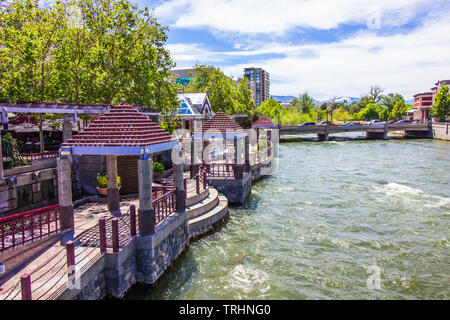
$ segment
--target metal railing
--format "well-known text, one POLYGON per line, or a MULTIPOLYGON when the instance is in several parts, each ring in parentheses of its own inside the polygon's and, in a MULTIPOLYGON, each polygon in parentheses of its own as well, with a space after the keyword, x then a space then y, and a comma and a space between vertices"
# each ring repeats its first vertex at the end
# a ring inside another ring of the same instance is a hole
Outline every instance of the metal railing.
MULTIPOLYGON (((23 160, 27 161, 42 160, 46 159, 57 158, 59 153, 59 151, 48 151, 50 152, 38 153, 23 153, 17 156, 23 160)), ((11 159, 7 156, 3 156, 3 161, 10 161, 11 159)))
POLYGON ((206 171, 208 177, 223 178, 234 178, 235 174, 234 164, 222 163, 213 163, 209 164, 204 164, 206 171))
POLYGON ((59 220, 59 205, 54 205, 48 207, 17 214, 2 218, 0 218, 0 252, 10 248, 43 238, 49 235, 60 231, 59 220))
POLYGON ((153 200, 152 203, 153 208, 155 217, 155 226, 164 221, 168 217, 176 211, 176 190, 174 189, 170 191, 153 200))

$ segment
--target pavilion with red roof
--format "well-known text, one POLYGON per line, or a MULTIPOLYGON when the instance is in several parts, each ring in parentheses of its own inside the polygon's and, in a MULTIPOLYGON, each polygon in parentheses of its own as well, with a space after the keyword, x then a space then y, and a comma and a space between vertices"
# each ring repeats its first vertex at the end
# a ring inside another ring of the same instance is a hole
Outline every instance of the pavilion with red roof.
POLYGON ((266 115, 262 115, 252 126, 254 128, 277 128, 277 124, 276 126, 273 121, 266 115))
POLYGON ((248 135, 245 130, 241 127, 232 119, 228 115, 221 111, 219 111, 209 119, 202 125, 201 133, 195 133, 193 137, 191 151, 192 153, 191 158, 192 162, 191 167, 191 176, 197 174, 200 163, 205 163, 207 166, 214 162, 219 158, 222 160, 223 156, 227 154, 226 140, 234 139, 234 154, 233 165, 236 178, 241 179, 244 172, 244 162, 248 173, 250 168, 249 161, 249 143, 248 135), (222 150, 214 150, 206 155, 203 152, 202 157, 198 156, 201 150, 197 145, 197 148, 194 140, 202 139, 202 149, 206 149, 213 139, 224 139, 223 148, 222 150), (244 143, 245 147, 245 162, 242 158, 243 152, 242 144, 244 143), (205 155, 208 159, 204 159, 205 155))
MULTIPOLYGON (((61 159, 58 159, 58 176, 60 208, 63 215, 72 221, 65 221, 73 226, 73 210, 71 195, 71 174, 70 161, 67 156, 76 155, 105 155, 107 162, 107 178, 108 182, 107 195, 108 208, 112 214, 120 214, 120 208, 119 191, 117 181, 117 156, 141 155, 138 161, 140 211, 152 212, 152 189, 152 175, 153 167, 151 154, 172 149, 178 147, 178 141, 146 116, 139 112, 135 107, 123 103, 109 107, 109 111, 95 120, 86 128, 62 145, 60 151, 61 159)), ((177 185, 177 192, 180 186, 177 185)))

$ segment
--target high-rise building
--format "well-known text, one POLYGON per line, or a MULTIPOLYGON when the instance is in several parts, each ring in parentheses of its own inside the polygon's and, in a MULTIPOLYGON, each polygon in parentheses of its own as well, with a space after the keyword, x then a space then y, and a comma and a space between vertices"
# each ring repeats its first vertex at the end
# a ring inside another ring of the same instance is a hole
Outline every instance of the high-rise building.
POLYGON ((260 106, 262 102, 270 98, 270 74, 261 68, 256 68, 253 67, 249 68, 244 68, 244 77, 246 77, 248 81, 248 87, 252 93, 252 97, 256 105, 256 106, 260 106))

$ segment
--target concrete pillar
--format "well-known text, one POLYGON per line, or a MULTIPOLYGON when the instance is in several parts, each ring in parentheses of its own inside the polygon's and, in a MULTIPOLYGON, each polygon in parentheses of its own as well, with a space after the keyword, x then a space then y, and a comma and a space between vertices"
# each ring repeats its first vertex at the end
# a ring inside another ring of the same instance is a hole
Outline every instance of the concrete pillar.
POLYGON ((202 162, 202 143, 203 145, 202 139, 196 138, 195 139, 193 135, 192 137, 191 144, 191 159, 190 176, 191 180, 199 171, 199 167, 202 162))
POLYGON ((234 165, 234 170, 235 178, 237 179, 241 179, 243 178, 244 166, 244 162, 242 158, 242 146, 241 139, 236 136, 234 136, 234 152, 235 150, 234 157, 235 158, 234 165))
POLYGON ((268 129, 270 130, 267 130, 267 139, 269 143, 271 148, 269 150, 268 148, 267 157, 270 158, 272 154, 272 129, 268 129))
POLYGON ((154 211, 152 205, 152 192, 153 170, 153 162, 150 154, 147 159, 143 158, 138 160, 138 175, 139 197, 139 207, 138 211, 139 227, 139 232, 141 236, 153 235, 155 232, 155 216, 154 211))
POLYGON ((250 138, 247 134, 247 136, 245 136, 245 172, 250 172, 251 168, 250 165, 250 138))
POLYGON ((186 190, 184 189, 183 174, 183 165, 181 161, 182 157, 182 153, 180 149, 178 152, 179 159, 175 162, 172 162, 173 172, 173 181, 176 188, 176 206, 177 212, 184 212, 186 208, 186 190))
POLYGON ((66 141, 72 138, 72 127, 71 123, 69 119, 69 114, 64 114, 64 120, 62 124, 63 134, 63 142, 68 142, 66 141))
POLYGON ((108 210, 114 215, 120 215, 120 202, 119 191, 117 181, 117 155, 106 155, 107 165, 107 202, 108 210))
POLYGON ((329 135, 327 134, 317 134, 319 142, 320 141, 328 141, 329 139, 329 135))
POLYGON ((58 195, 60 208, 59 209, 59 217, 60 225, 61 229, 66 229, 68 228, 74 230, 74 219, 72 197, 72 188, 71 171, 71 167, 70 158, 63 158, 65 159, 57 158, 57 167, 58 189, 58 195))

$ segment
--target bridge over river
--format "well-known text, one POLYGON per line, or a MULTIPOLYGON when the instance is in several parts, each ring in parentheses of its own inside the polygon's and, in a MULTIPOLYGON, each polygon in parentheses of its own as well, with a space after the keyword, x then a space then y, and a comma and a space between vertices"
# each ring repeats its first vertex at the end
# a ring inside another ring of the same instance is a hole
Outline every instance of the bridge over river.
POLYGON ((313 126, 281 126, 280 131, 280 136, 287 135, 310 134, 317 134, 319 140, 324 141, 328 140, 329 134, 351 132, 365 132, 368 139, 387 139, 387 132, 402 131, 407 136, 425 138, 432 137, 432 125, 430 124, 420 122, 420 123, 396 123, 388 124, 384 123, 366 124, 340 125, 325 125, 321 126, 317 125, 313 126))

